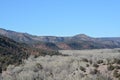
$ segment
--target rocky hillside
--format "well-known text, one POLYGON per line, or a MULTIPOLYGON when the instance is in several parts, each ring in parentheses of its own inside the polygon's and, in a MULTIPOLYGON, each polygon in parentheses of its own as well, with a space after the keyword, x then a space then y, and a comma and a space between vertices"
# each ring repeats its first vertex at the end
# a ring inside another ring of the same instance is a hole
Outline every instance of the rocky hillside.
POLYGON ((0 36, 0 74, 1 72, 1 71, 5 70, 8 65, 11 64, 17 65, 21 63, 22 63, 23 58, 24 59, 26 59, 30 56, 28 55, 33 55, 37 56, 42 55, 42 56, 47 55, 58 55, 60 54, 56 51, 47 51, 39 49, 34 48, 29 46, 26 44, 19 43, 13 40, 8 38, 1 35, 0 36))
POLYGON ((49 50, 57 50, 64 49, 62 50, 67 49, 93 49, 108 48, 119 48, 120 46, 120 37, 103 38, 96 38, 90 37, 84 34, 80 34, 70 37, 64 37, 48 36, 36 36, 25 33, 21 33, 13 31, 2 29, 0 29, 0 34, 10 38, 18 42, 26 43, 37 48, 49 50))
POLYGON ((6 37, 0 35, 0 69, 5 70, 5 67, 6 69, 7 65, 12 64, 18 65, 19 64, 22 62, 22 59, 26 59, 30 53, 30 52, 26 45, 25 44, 21 44, 17 42, 13 41, 13 40, 6 37))

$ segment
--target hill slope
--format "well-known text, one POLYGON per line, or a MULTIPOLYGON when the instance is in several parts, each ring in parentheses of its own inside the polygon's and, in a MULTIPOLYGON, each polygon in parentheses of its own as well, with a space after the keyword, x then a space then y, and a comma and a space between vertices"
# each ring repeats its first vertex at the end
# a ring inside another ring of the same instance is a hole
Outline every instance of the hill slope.
POLYGON ((7 66, 7 65, 11 64, 15 64, 16 65, 21 63, 22 61, 22 59, 26 59, 28 56, 29 54, 30 56, 30 53, 28 49, 27 50, 26 45, 18 43, 18 42, 13 41, 13 40, 6 37, 0 35, 0 68, 4 70, 7 66))
POLYGON ((107 48, 119 48, 120 46, 120 37, 104 38, 96 38, 90 37, 84 34, 80 34, 70 37, 64 37, 48 36, 36 36, 25 33, 21 33, 13 31, 2 29, 0 29, 0 34, 4 36, 8 37, 18 42, 26 43, 33 46, 37 48, 49 50, 53 50, 53 49, 57 50, 64 49, 92 49, 107 48))
POLYGON ((42 55, 42 56, 47 55, 59 55, 59 52, 55 51, 47 51, 39 49, 34 48, 29 46, 26 44, 19 43, 13 40, 8 38, 1 35, 0 36, 0 74, 1 72, 1 71, 6 69, 6 67, 10 64, 18 65, 18 64, 22 63, 23 58, 24 59, 26 59, 30 56, 28 55, 33 55, 37 56, 42 55))

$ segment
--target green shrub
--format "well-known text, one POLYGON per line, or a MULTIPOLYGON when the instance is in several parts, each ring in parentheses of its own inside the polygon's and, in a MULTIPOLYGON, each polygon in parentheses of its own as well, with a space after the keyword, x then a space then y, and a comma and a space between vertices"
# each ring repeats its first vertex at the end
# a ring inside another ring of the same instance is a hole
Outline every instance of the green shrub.
POLYGON ((88 62, 88 59, 84 58, 83 57, 82 61, 87 62, 88 62))
POLYGON ((84 72, 86 72, 86 69, 84 67, 80 66, 80 70, 84 72))
POLYGON ((116 78, 120 77, 120 75, 116 69, 113 73, 113 76, 116 78))
POLYGON ((99 64, 103 63, 103 60, 98 60, 97 63, 99 64))
POLYGON ((110 64, 110 65, 107 66, 107 69, 110 71, 114 70, 116 68, 114 66, 110 64))
POLYGON ((120 66, 114 66, 115 69, 120 69, 120 66))
POLYGON ((96 69, 94 69, 90 71, 90 74, 94 75, 100 72, 96 69))
POLYGON ((120 59, 116 59, 115 57, 114 62, 114 63, 119 64, 120 64, 120 59))
POLYGON ((36 64, 36 65, 38 69, 43 69, 42 65, 39 63, 36 64))
POLYGON ((95 63, 94 62, 93 67, 98 68, 99 66, 99 65, 95 63))
POLYGON ((89 67, 91 65, 87 64, 86 63, 86 67, 89 67))
POLYGON ((92 60, 89 60, 89 63, 92 64, 93 63, 92 60))
POLYGON ((0 73, 2 73, 2 67, 0 67, 0 73))

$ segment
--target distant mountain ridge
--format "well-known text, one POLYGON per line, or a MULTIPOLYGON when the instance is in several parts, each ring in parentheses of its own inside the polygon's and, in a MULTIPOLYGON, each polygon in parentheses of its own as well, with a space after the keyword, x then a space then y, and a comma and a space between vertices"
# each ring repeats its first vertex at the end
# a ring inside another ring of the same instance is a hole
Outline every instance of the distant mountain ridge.
POLYGON ((107 48, 119 48, 120 46, 120 37, 114 37, 108 38, 110 37, 106 38, 108 37, 104 38, 96 38, 90 37, 84 34, 80 34, 70 37, 64 37, 48 36, 39 36, 31 35, 27 33, 22 33, 13 31, 7 30, 0 28, 0 35, 2 35, 12 39, 18 42, 26 43, 33 46, 37 48, 48 49, 92 49, 107 48))
POLYGON ((16 41, 21 42, 29 43, 30 41, 30 43, 33 42, 38 42, 36 41, 40 42, 38 41, 45 42, 53 42, 51 43, 59 42, 74 41, 75 39, 84 40, 91 40, 92 38, 84 34, 80 34, 70 37, 63 37, 49 36, 39 36, 31 35, 27 33, 22 33, 9 30, 7 30, 0 28, 0 34, 4 36, 8 37, 16 41))

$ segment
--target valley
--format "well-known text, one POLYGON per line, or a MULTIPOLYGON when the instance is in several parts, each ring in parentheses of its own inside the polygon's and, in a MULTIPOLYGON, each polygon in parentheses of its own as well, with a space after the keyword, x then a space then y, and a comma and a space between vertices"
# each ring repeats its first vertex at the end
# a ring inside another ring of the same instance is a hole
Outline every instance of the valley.
POLYGON ((9 65, 6 71, 3 71, 2 75, 2 80, 119 80, 120 78, 120 49, 118 48, 116 49, 104 49, 86 50, 60 50, 61 53, 67 55, 67 56, 60 55, 56 55, 52 56, 47 55, 43 57, 44 56, 40 56, 36 58, 33 57, 35 56, 30 56, 28 59, 24 60, 24 62, 20 65, 19 66, 9 65))
POLYGON ((120 80, 120 22, 120 0, 0 0, 0 80, 120 80))
POLYGON ((90 37, 84 34, 79 34, 74 36, 68 37, 45 36, 37 36, 26 33, 22 33, 3 29, 0 29, 0 80, 120 80, 120 39, 119 37, 115 37, 97 38, 90 37))

